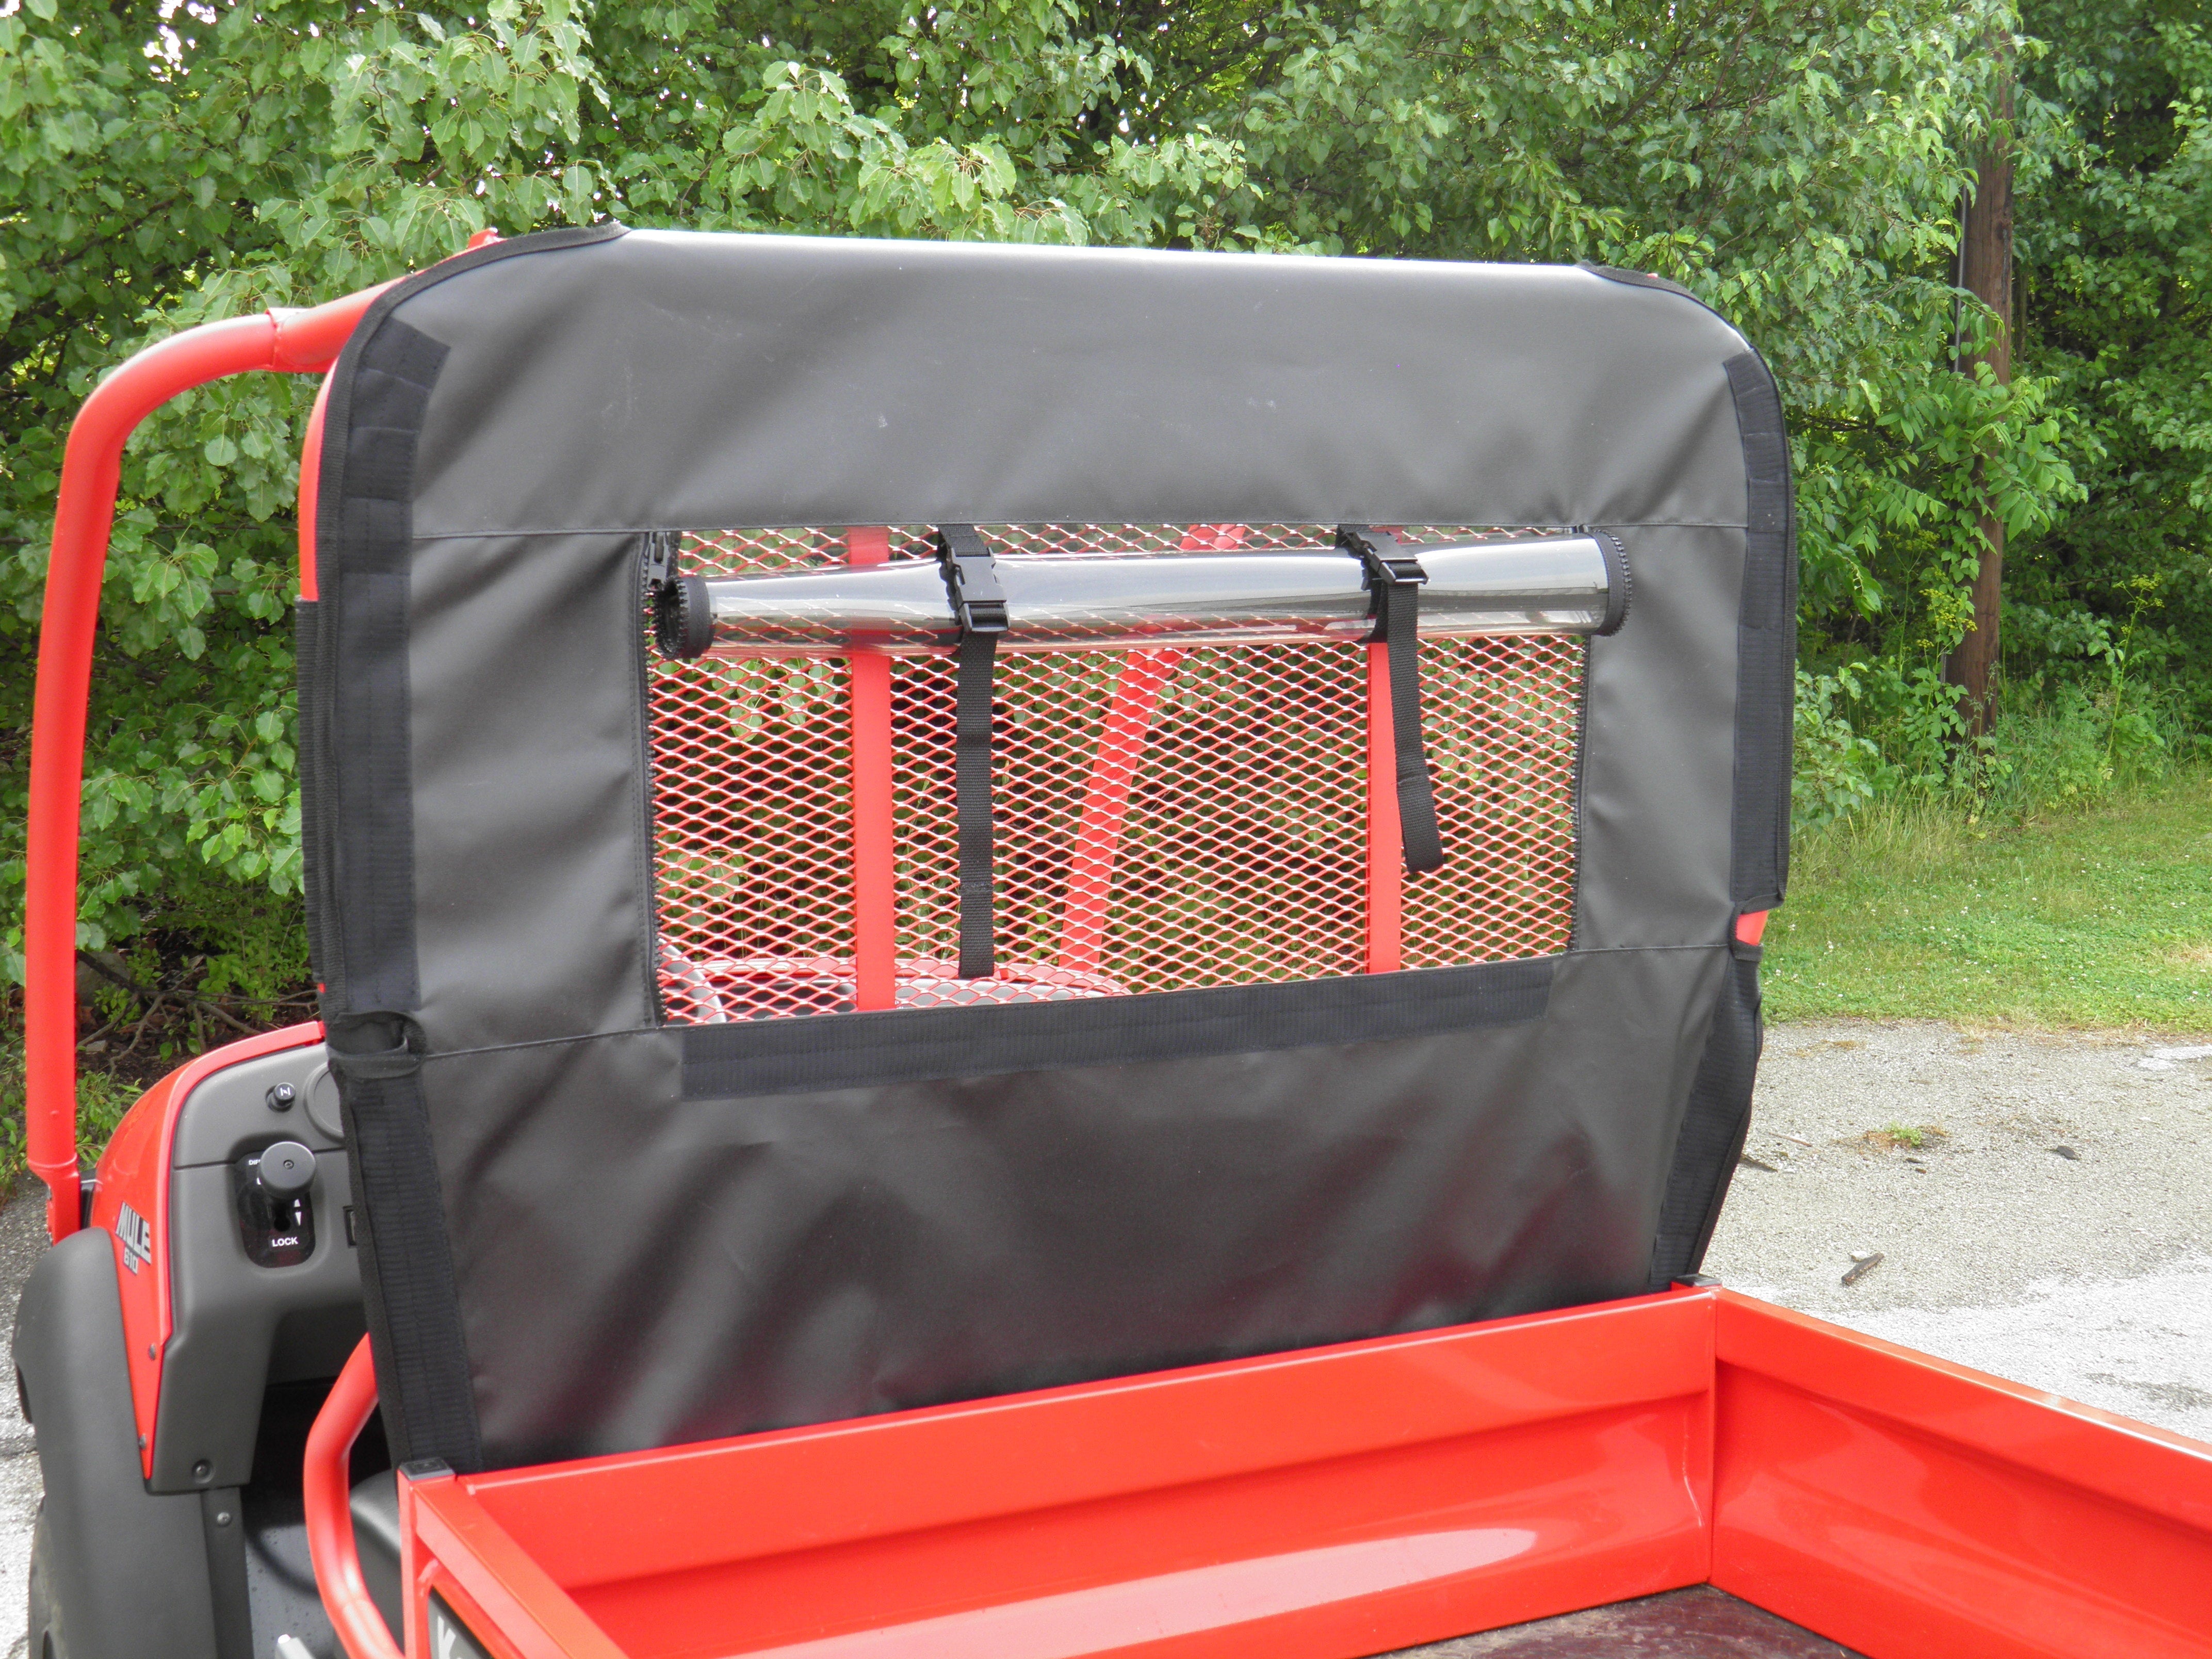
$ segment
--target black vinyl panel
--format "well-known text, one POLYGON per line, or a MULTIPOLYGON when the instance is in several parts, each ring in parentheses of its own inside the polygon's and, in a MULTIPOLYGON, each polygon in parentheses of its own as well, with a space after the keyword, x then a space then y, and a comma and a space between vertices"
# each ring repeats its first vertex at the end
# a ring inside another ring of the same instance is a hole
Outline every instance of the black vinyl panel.
POLYGON ((1590 640, 1581 775, 1576 944, 1583 948, 1636 947, 1720 940, 1731 923, 1730 835, 1735 755, 1737 608, 1742 580, 1744 535, 1740 529, 1701 527, 1620 527, 1636 583, 1634 610, 1618 635, 1590 640))
POLYGON ((639 1028, 651 1023, 652 843, 647 811, 637 543, 631 536, 438 540, 418 549, 411 577, 413 700, 410 726, 416 858, 414 895, 422 996, 416 1017, 431 1052, 639 1028))
POLYGON ((683 1031, 652 1032, 434 1058, 424 1067, 487 1462, 491 1467, 675 1443, 1487 1317, 1640 1291, 1662 1203, 1662 1173, 1728 957, 1714 950, 1578 954, 1559 960, 1546 1018, 1322 1046, 906 1081, 727 1100, 682 1099, 683 1031))
POLYGON ((495 245, 410 278, 373 307, 334 375, 324 447, 322 599, 303 626, 302 759, 313 920, 335 1048, 356 1050, 345 1090, 380 1382, 407 1451, 469 1467, 641 1447, 1627 1295, 1703 1250, 1741 1133, 1758 1045, 1755 968, 1722 945, 1736 908, 1779 896, 1786 851, 1792 600, 1786 441, 1771 382, 1724 321, 1668 289, 1540 268, 633 233, 609 226, 495 245), (1601 524, 1622 540, 1638 587, 1625 627, 1590 644, 1574 951, 1554 960, 1150 997, 657 1030, 635 537, 641 529, 862 523, 1208 522, 1601 524))
POLYGON ((1655 1243, 1648 1288, 1656 1291, 1699 1269, 1747 1137, 1757 1065, 1763 1042, 1756 949, 1738 949, 1731 961, 1684 1114, 1672 1162, 1672 1172, 1655 1243))
POLYGON ((411 752, 410 565, 415 463, 421 422, 447 353, 444 344, 388 316, 358 332, 344 355, 326 422, 316 567, 322 597, 302 631, 302 816, 321 996, 347 1127, 367 1320, 395 1443, 476 1467, 476 1431, 448 1243, 441 1222, 430 1128, 412 1073, 365 1073, 340 1062, 343 1051, 390 1046, 418 1003, 416 807, 411 752))
POLYGON ((1720 362, 1746 349, 1740 334, 1697 303, 1568 267, 635 231, 601 246, 487 262, 426 285, 398 313, 457 350, 426 435, 416 528, 419 535, 774 525, 1064 522, 1560 525, 1742 522, 1741 455, 1720 362))
MULTIPOLYGON (((1778 392, 1763 362, 1748 351, 1724 364, 1741 428, 1748 506, 1738 613, 1729 890, 1736 911, 1767 910, 1781 903, 1786 881, 1791 796, 1797 580, 1789 451, 1778 392)), ((1655 1290, 1699 1267, 1747 1133, 1761 1038, 1756 948, 1738 947, 1673 1153, 1665 1211, 1655 1243, 1650 1284, 1655 1290)))

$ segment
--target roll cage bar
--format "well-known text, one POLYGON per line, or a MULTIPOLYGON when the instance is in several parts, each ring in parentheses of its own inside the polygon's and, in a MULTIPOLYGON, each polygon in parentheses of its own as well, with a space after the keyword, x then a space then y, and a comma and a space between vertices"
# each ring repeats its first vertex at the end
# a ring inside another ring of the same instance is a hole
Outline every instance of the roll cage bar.
MULTIPOLYGON (((387 282, 312 308, 280 307, 192 327, 140 350, 99 384, 76 414, 66 441, 42 615, 35 691, 27 827, 24 945, 27 1163, 49 1189, 47 1230, 56 1242, 83 1225, 82 1187, 76 1153, 75 987, 81 808, 91 666, 101 587, 125 444, 141 423, 170 398, 200 385, 243 373, 325 374, 387 282)), ((324 406, 319 396, 309 425, 300 483, 299 539, 302 597, 315 597, 313 547, 317 451, 324 406)), ((486 230, 469 239, 471 249, 496 237, 486 230)))

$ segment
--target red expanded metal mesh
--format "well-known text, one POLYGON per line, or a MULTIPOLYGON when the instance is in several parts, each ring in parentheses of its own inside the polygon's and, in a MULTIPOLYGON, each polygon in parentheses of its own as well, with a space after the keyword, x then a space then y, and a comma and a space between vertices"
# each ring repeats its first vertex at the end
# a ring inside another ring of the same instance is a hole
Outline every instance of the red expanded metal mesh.
POLYGON ((1434 967, 1547 954, 1565 949, 1571 927, 1575 874, 1575 786, 1585 641, 1571 635, 1425 640, 1420 647, 1425 738, 1447 864, 1436 872, 1404 878, 1404 967, 1434 967))
MULTIPOLYGON (((889 674, 896 996, 902 1007, 1136 993, 1358 974, 1373 964, 1434 967, 1545 954, 1565 948, 1573 918, 1575 766, 1584 647, 1578 637, 1537 636, 1423 641, 1425 730, 1448 862, 1432 875, 1401 875, 1395 839, 1383 859, 1382 950, 1370 887, 1369 652, 1353 645, 1312 643, 1000 655, 995 718, 995 978, 958 980, 952 663, 945 658, 899 658, 889 674)), ((843 659, 665 662, 655 658, 650 690, 661 979, 667 1018, 678 1024, 836 1011, 855 1006, 851 673, 843 659)), ((1334 531, 1311 526, 983 526, 1000 550, 1110 553, 1328 544, 1334 531)), ((685 570, 711 576, 848 562, 840 534, 800 531, 686 538, 685 570)), ((1409 542, 1518 533, 1439 527, 1401 532, 1409 542)), ((889 547, 920 552, 926 529, 892 529, 889 547)))
MULTIPOLYGON (((851 775, 848 664, 840 659, 667 661, 654 656, 649 699, 660 979, 665 1017, 678 1023, 714 1022, 726 1016, 827 1012, 852 1006, 851 775)), ((821 563, 822 538, 810 532, 762 533, 690 542, 684 568, 702 574, 731 574, 821 563)))

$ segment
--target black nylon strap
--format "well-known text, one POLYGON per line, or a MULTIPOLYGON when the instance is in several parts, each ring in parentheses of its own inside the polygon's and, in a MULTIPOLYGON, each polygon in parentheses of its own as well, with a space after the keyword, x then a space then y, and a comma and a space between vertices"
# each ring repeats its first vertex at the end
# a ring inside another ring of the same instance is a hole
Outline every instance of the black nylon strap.
POLYGON ((995 971, 993 866, 994 835, 993 792, 993 726, 996 633, 963 633, 958 647, 956 702, 956 778, 959 906, 958 975, 963 979, 990 978, 995 971))
POLYGON ((1431 777, 1423 740, 1417 625, 1419 583, 1394 581, 1379 586, 1378 599, 1392 697, 1396 788, 1405 860, 1409 871, 1425 873, 1441 868, 1444 861, 1431 777))
POLYGON ((1427 579, 1417 560, 1404 551, 1393 536, 1358 525, 1339 528, 1338 543, 1365 565, 1375 600, 1376 628, 1370 639, 1385 644, 1392 708, 1395 781, 1404 858, 1409 871, 1422 874, 1442 868, 1444 861, 1432 785, 1423 739, 1418 650, 1419 590, 1427 579))
POLYGON ((960 633, 957 655, 955 758, 959 915, 958 975, 964 979, 990 978, 994 975, 993 736, 996 644, 1006 626, 1006 608, 989 546, 971 526, 945 526, 937 532, 937 548, 960 633))
POLYGON ((361 1230, 359 1266, 387 1435, 396 1456, 441 1456, 460 1472, 473 1472, 483 1467, 471 1377, 420 1067, 421 1058, 398 1016, 384 1015, 334 1021, 327 1054, 338 1082, 356 1215, 361 1230))

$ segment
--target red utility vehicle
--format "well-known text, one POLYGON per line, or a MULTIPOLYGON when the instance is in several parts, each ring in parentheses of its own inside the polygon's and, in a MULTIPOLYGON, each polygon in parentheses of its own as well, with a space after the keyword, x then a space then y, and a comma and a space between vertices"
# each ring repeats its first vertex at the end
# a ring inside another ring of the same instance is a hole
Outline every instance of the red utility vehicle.
MULTIPOLYGON (((31 1651, 43 1659, 709 1656, 1374 1655, 1700 1585, 1779 1614, 1706 1648, 1715 1600, 1653 1602, 1638 1651, 1923 1656, 2212 1656, 2212 1449, 1730 1293, 1696 1273, 1749 1121, 1760 930, 1785 878, 1796 559, 1779 398, 1741 337, 1680 289, 1629 272, 641 234, 610 226, 483 246, 384 290, 188 331, 127 362, 89 398, 68 445, 39 667, 27 939, 31 1147, 55 1239, 24 1293, 15 1353, 46 1482, 31 1577, 31 1651), (310 919, 325 1019, 202 1055, 148 1091, 87 1180, 75 1158, 73 979, 81 762, 100 575, 125 440, 167 398, 223 374, 325 374, 301 469, 301 743, 310 919)), ((1483 1652, 1582 1651, 1536 1630, 1483 1652)))

